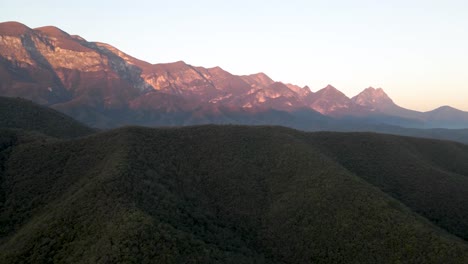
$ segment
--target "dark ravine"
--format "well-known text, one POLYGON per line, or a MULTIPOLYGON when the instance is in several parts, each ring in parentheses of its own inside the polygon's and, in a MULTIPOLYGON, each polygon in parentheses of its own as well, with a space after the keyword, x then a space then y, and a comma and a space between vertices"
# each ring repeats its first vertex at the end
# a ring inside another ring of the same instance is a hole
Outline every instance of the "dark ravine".
POLYGON ((449 107, 442 107, 429 112, 417 112, 400 107, 381 89, 368 88, 354 98, 349 98, 331 85, 314 93, 307 86, 303 88, 293 85, 274 81, 263 73, 244 76, 236 76, 218 67, 211 68, 195 67, 182 61, 171 63, 151 64, 132 57, 107 44, 87 41, 79 36, 73 36, 53 26, 32 29, 17 22, 0 22, 0 95, 26 98, 61 111, 93 127, 112 128, 124 125, 146 125, 150 126, 189 125, 205 123, 262 124, 282 125, 309 130, 326 130, 338 126, 337 130, 354 130, 348 123, 357 123, 355 127, 366 127, 374 131, 381 131, 387 126, 415 128, 468 128, 468 113, 449 107), (327 118, 333 126, 320 125, 327 118), (310 117, 304 118, 306 112, 310 113, 310 117), (374 130, 365 124, 373 124, 374 130), (278 112, 282 113, 272 118, 278 112))

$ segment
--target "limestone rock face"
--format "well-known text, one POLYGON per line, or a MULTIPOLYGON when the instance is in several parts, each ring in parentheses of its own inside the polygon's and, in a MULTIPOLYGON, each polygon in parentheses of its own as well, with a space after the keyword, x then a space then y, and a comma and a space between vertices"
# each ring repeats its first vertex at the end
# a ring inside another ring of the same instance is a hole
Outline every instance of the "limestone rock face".
MULTIPOLYGON (((460 120, 468 120, 468 114, 461 111, 435 111, 424 113, 408 110, 396 105, 381 88, 375 89, 370 87, 351 99, 334 87, 330 85, 314 93, 308 86, 302 88, 293 84, 276 82, 264 73, 240 76, 232 74, 220 67, 206 68, 193 66, 181 61, 170 63, 151 64, 133 57, 108 44, 97 42, 89 42, 77 35, 71 35, 54 26, 49 26, 32 29, 18 22, 0 22, 0 95, 14 97, 23 97, 59 110, 91 125, 104 127, 135 123, 148 125, 165 124, 191 124, 217 122, 224 123, 238 123, 239 116, 244 120, 249 116, 270 111, 275 114, 262 114, 270 118, 279 111, 290 113, 297 112, 341 118, 351 117, 390 116, 394 124, 400 124, 400 117, 408 121, 432 122, 436 125, 441 124, 446 127, 460 120)), ((268 123, 260 117, 246 123, 268 123)))
POLYGON ((377 88, 369 87, 356 96, 351 99, 357 104, 368 108, 372 111, 378 111, 395 106, 395 104, 391 98, 386 94, 382 88, 377 88))

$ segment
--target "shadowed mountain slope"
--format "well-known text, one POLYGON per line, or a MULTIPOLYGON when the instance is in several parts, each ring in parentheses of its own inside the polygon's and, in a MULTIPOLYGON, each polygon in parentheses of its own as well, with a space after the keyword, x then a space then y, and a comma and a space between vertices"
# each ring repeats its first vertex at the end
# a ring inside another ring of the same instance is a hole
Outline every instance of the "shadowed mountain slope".
POLYGON ((96 131, 55 110, 38 105, 28 100, 17 98, 0 97, 0 128, 20 129, 30 131, 34 131, 42 133, 49 136, 61 138, 73 138, 88 135, 96 131))
MULTIPOLYGON (((279 127, 200 126, 196 127, 157 129, 128 127, 69 141, 17 140, 15 144, 4 144, 1 153, 0 262, 5 263, 23 262, 164 263, 325 263, 463 263, 468 261, 468 244, 454 235, 465 236, 467 230, 463 219, 468 201, 460 190, 468 181, 465 159, 468 151, 466 146, 449 142, 406 138, 374 134, 306 133, 279 127), (435 210, 430 200, 444 196, 444 209, 435 210), (349 159, 364 160, 370 154, 367 166, 350 165, 349 159), (457 155, 456 159, 439 160, 434 156, 436 152, 441 156, 457 155), (409 161, 419 161, 411 167, 409 161), (437 185, 445 182, 444 188, 437 185), (431 171, 424 180, 427 170, 431 171)), ((13 136, 11 131, 3 131, 3 143, 13 136)))
POLYGON ((459 143, 375 134, 359 133, 345 133, 339 134, 322 132, 315 133, 308 138, 313 145, 319 147, 322 152, 333 158, 349 171, 371 183, 405 204, 415 211, 452 233, 468 241, 468 195, 466 191, 468 187, 467 177, 468 173, 468 146, 459 143))

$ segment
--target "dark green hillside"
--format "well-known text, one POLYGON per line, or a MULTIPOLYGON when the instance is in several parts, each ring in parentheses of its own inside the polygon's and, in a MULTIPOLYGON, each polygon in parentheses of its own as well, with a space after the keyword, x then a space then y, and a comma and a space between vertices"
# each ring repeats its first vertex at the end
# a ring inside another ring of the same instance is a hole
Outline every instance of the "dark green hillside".
POLYGON ((365 133, 312 133, 308 138, 312 145, 320 147, 323 153, 327 153, 343 166, 351 172, 361 177, 402 202, 418 213, 426 217, 433 222, 454 234, 468 241, 468 146, 459 143, 434 140, 365 133))
POLYGON ((95 131, 65 115, 52 109, 38 105, 28 100, 18 98, 0 97, 0 128, 8 128, 21 129, 31 131, 36 131, 50 136, 62 138, 70 138, 82 136, 90 134, 95 131))
MULTIPOLYGON (((124 128, 70 141, 26 141, 3 149, 2 202, 0 209, 0 263, 286 263, 468 263, 468 244, 437 227, 373 185, 352 173, 340 164, 334 150, 328 152, 321 149, 326 139, 342 138, 342 134, 309 134, 278 127, 203 126, 170 129, 124 128)), ((421 154, 421 159, 438 167, 464 174, 465 167, 446 161, 434 160, 435 156, 421 154)), ((434 142, 442 156, 452 153, 451 142, 434 142)), ((375 135, 384 142, 401 138, 375 135)), ((459 210, 452 200, 446 199, 445 206, 459 210)), ((15 137, 6 131, 2 138, 15 137)), ((460 146, 460 156, 467 152, 460 146)), ((358 147, 356 156, 363 155, 358 147)), ((400 155, 414 155, 405 151, 400 155)), ((384 155, 395 155, 390 150, 384 155)), ((407 170, 420 170, 416 166, 407 170)), ((401 147, 413 149, 411 145, 401 147)))

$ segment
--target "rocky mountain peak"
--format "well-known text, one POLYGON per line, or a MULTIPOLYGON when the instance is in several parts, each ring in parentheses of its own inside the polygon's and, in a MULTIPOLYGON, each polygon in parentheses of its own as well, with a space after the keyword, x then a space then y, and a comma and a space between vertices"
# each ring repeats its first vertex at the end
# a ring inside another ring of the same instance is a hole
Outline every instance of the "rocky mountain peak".
POLYGON ((382 88, 377 88, 369 87, 364 90, 359 94, 356 96, 352 98, 353 102, 359 105, 367 107, 376 108, 381 108, 382 106, 389 105, 394 105, 393 101, 385 92, 382 88))
POLYGON ((311 94, 311 92, 309 88, 307 86, 303 88, 297 85, 291 84, 286 84, 287 87, 291 90, 295 92, 300 97, 304 97, 310 94, 311 94))
POLYGON ((349 99, 348 97, 336 88, 333 86, 329 84, 324 88, 316 92, 316 94, 318 97, 322 97, 339 98, 344 98, 349 99))
MULTIPOLYGON (((0 88, 5 95, 29 98, 42 104, 51 105, 67 113, 88 113, 93 119, 102 109, 121 110, 131 107, 132 111, 148 110, 166 113, 179 111, 188 113, 196 108, 202 118, 204 109, 248 109, 252 111, 276 110, 292 112, 301 109, 314 110, 323 114, 333 116, 362 116, 378 114, 422 120, 447 120, 448 116, 457 122, 465 113, 448 107, 444 107, 425 114, 405 109, 396 105, 383 89, 370 87, 351 99, 332 85, 328 85, 314 94, 308 86, 303 87, 274 81, 263 72, 241 76, 232 74, 219 67, 209 68, 192 66, 182 61, 167 63, 153 64, 139 60, 105 43, 89 42, 79 36, 71 35, 56 27, 49 26, 32 29, 18 22, 5 22, 0 24, 0 88)), ((207 116, 214 111, 208 110, 207 116)))
POLYGON ((264 73, 260 72, 255 74, 240 76, 240 77, 252 87, 255 88, 259 88, 266 87, 274 83, 274 81, 268 76, 264 73))
POLYGON ((365 93, 371 94, 375 96, 384 96, 388 97, 383 89, 381 88, 380 88, 369 87, 364 90, 365 93))
POLYGON ((335 87, 330 84, 329 84, 324 88, 322 89, 326 90, 337 90, 335 87))
POLYGON ((248 76, 250 76, 256 78, 259 80, 262 80, 264 82, 272 83, 274 82, 269 76, 262 72, 261 72, 254 74, 248 76))
POLYGON ((355 111, 354 107, 354 103, 343 93, 331 85, 327 85, 326 87, 318 91, 311 96, 307 104, 314 110, 323 114, 328 115, 336 116, 345 113, 351 113, 355 111))

